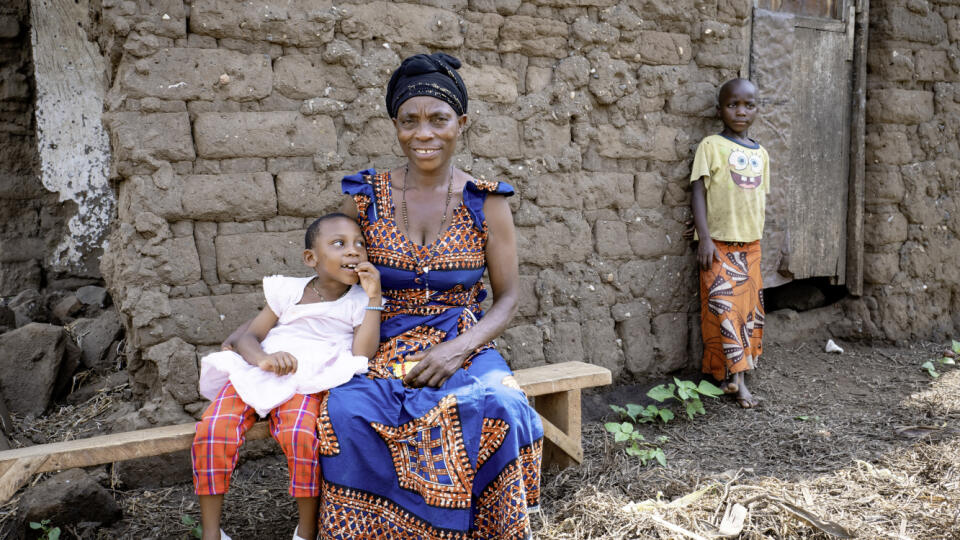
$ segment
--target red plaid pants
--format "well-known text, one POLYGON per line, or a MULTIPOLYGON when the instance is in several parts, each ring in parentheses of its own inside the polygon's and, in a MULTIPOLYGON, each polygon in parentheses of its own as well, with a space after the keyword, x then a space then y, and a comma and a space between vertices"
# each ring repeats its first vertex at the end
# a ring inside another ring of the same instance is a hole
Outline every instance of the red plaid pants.
MULTIPOLYGON (((195 438, 191 450, 195 491, 199 495, 225 494, 229 487, 231 475, 237 463, 239 446, 243 443, 246 433, 256 422, 256 411, 243 402, 232 385, 228 383, 206 410, 197 425, 195 438)), ((294 497, 318 497, 320 492, 319 479, 318 446, 316 427, 321 399, 315 395, 297 395, 270 412, 269 417, 270 432, 287 457, 290 476, 289 494, 294 497)))

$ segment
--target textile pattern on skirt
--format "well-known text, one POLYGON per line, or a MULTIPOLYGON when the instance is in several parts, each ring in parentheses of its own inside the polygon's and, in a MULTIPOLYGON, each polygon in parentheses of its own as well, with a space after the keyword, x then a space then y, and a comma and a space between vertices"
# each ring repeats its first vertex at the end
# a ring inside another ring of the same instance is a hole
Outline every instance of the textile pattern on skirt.
POLYGON ((454 538, 525 538, 529 529, 528 507, 538 505, 543 431, 539 418, 517 386, 503 357, 489 344, 479 348, 441 388, 408 388, 392 372, 408 355, 454 337, 473 326, 482 315, 479 305, 486 295, 481 279, 485 266, 486 225, 481 208, 488 193, 511 195, 512 187, 500 182, 470 182, 463 191, 463 202, 454 210, 450 225, 433 244, 422 246, 409 242, 397 228, 388 175, 368 170, 343 178, 343 192, 353 195, 358 205, 358 221, 365 234, 369 259, 380 271, 386 305, 381 326, 381 346, 370 364, 370 373, 331 390, 318 422, 322 484, 319 524, 321 538, 454 538))
POLYGON ((700 270, 701 328, 703 343, 702 371, 711 375, 720 382, 730 374, 753 369, 762 351, 762 339, 765 313, 764 308, 761 269, 761 248, 760 241, 745 243, 714 241, 720 255, 721 261, 714 260, 709 270, 700 270))

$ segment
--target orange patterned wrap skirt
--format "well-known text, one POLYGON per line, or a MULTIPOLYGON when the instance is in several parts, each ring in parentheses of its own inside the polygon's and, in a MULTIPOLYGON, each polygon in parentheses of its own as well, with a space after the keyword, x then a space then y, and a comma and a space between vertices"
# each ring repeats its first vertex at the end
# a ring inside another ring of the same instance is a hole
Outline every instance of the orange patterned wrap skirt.
POLYGON ((761 246, 759 241, 745 243, 714 241, 720 255, 721 261, 714 260, 710 270, 700 270, 701 328, 703 344, 702 370, 721 382, 731 374, 754 368, 761 353, 764 318, 763 292, 761 270, 761 246))

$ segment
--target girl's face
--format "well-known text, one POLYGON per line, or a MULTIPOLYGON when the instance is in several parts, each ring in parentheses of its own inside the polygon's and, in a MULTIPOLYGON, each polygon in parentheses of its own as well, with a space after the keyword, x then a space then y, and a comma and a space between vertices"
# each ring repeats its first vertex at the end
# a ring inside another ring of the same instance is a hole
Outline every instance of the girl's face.
POLYGON ((304 251, 304 262, 316 271, 321 280, 330 280, 349 285, 355 284, 359 280, 355 270, 356 265, 367 260, 365 240, 358 225, 348 218, 336 218, 322 222, 314 239, 312 248, 304 251))
POLYGON ((398 110, 397 118, 394 119, 398 140, 404 153, 412 166, 424 171, 434 171, 447 167, 455 152, 458 138, 467 119, 466 115, 458 116, 450 105, 439 99, 428 96, 416 96, 402 103, 398 110))

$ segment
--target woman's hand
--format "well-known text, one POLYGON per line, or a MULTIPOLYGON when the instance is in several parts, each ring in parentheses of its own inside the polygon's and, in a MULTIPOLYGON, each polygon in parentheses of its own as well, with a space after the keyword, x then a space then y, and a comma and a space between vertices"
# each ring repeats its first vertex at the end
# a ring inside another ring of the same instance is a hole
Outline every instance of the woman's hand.
POLYGON ((462 366, 467 356, 467 352, 463 351, 458 352, 458 347, 453 341, 443 342, 429 348, 404 357, 404 362, 419 362, 403 379, 405 384, 414 387, 421 387, 425 386, 440 387, 462 366))
POLYGON ((709 270, 714 260, 721 262, 720 254, 711 238, 700 238, 698 249, 698 259, 701 269, 705 270, 709 270))
POLYGON ((297 360, 292 354, 282 351, 270 354, 258 362, 258 367, 263 370, 268 372, 272 372, 278 375, 284 375, 295 372, 297 368, 297 360))

